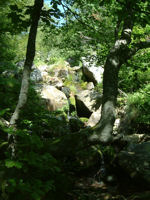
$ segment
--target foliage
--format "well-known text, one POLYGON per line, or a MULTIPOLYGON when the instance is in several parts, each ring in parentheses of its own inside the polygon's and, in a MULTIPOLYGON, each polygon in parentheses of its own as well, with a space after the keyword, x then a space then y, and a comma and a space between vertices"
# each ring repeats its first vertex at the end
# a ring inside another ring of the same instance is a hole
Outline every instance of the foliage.
POLYGON ((80 120, 85 123, 88 121, 88 118, 84 117, 81 117, 80 120))
POLYGON ((135 55, 132 59, 128 61, 128 63, 124 65, 120 71, 120 77, 119 88, 126 92, 134 92, 138 90, 140 89, 138 88, 144 88, 146 84, 150 82, 150 61, 149 63, 150 50, 148 49, 146 50, 142 50, 135 55))
POLYGON ((102 91, 102 83, 98 83, 95 87, 95 89, 94 87, 95 91, 99 92, 101 95, 102 91))
MULTIPOLYGON (((31 87, 29 91, 29 96, 28 103, 24 111, 22 111, 20 121, 18 121, 18 126, 19 130, 15 131, 11 128, 7 128, 0 125, 1 136, 0 139, 0 146, 1 152, 0 156, 1 160, 0 165, 1 170, 0 171, 1 186, 0 190, 2 199, 12 199, 16 200, 21 198, 26 200, 29 199, 37 200, 47 198, 57 199, 60 193, 63 195, 68 187, 67 182, 67 178, 61 169, 61 165, 51 154, 47 148, 45 148, 45 141, 50 140, 69 133, 68 126, 63 112, 67 111, 59 111, 51 113, 45 110, 43 105, 40 103, 39 98, 35 92, 31 87), (7 134, 14 135, 16 139, 15 144, 15 157, 12 158, 11 152, 7 142, 7 134), (64 187, 60 186, 63 179, 64 187)), ((5 93, 7 94, 3 100, 2 108, 6 107, 7 108, 0 111, 0 118, 4 117, 9 119, 9 117, 12 111, 8 107, 15 106, 16 100, 12 99, 9 105, 4 101, 8 100, 8 95, 17 97, 18 94, 15 94, 16 87, 9 88, 10 93, 5 93)), ((9 91, 5 81, 5 90, 9 91)))
POLYGON ((35 89, 31 88, 29 90, 29 97, 26 105, 24 110, 21 113, 20 120, 18 121, 18 125, 20 128, 21 129, 25 129, 32 133, 36 133, 40 138, 47 138, 47 139, 51 138, 55 138, 62 135, 69 134, 70 131, 68 125, 67 119, 68 107, 64 107, 63 109, 51 112, 47 111, 45 105, 42 103, 40 98, 34 90, 35 89), (30 113, 29 111, 30 109, 30 113))
MULTIPOLYGON (((17 101, 17 97, 19 93, 20 83, 14 76, 15 76, 15 71, 12 71, 8 69, 6 72, 6 76, 8 73, 8 77, 4 76, 1 76, 0 79, 0 95, 1 109, 4 109, 9 108, 10 110, 9 112, 5 113, 4 118, 8 120, 9 120, 11 113, 14 110, 15 106, 15 102, 17 101), (12 78, 11 76, 12 74, 12 78)), ((6 66, 5 64, 4 66, 6 66)))
POLYGON ((138 91, 134 93, 129 95, 127 100, 127 104, 130 108, 134 108, 138 111, 137 112, 138 117, 136 119, 136 123, 141 123, 150 124, 150 116, 149 112, 150 104, 149 98, 150 100, 150 84, 148 84, 142 89, 141 89, 138 91))
POLYGON ((25 199, 31 199, 35 200, 42 199, 47 195, 53 199, 53 193, 57 191, 57 187, 59 187, 59 183, 64 176, 61 171, 60 166, 56 159, 47 151, 43 150, 44 144, 44 140, 41 139, 37 134, 33 133, 32 134, 27 131, 23 130, 18 130, 14 133, 9 129, 3 131, 7 133, 15 134, 17 137, 17 144, 14 158, 11 157, 9 150, 5 151, 5 159, 2 159, 0 163, 1 169, 1 190, 1 199, 10 199, 19 200, 20 198, 25 199))

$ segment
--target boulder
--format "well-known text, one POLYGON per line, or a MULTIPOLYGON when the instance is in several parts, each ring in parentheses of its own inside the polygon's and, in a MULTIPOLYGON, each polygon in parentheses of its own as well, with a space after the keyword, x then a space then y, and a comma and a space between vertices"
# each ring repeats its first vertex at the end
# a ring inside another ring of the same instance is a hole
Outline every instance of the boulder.
POLYGON ((48 80, 49 78, 48 83, 53 86, 54 86, 58 89, 62 89, 63 85, 64 85, 61 79, 57 77, 50 77, 49 75, 49 77, 48 80))
POLYGON ((85 58, 85 57, 82 58, 83 68, 83 73, 88 80, 89 81, 93 82, 94 84, 101 83, 102 83, 102 78, 104 70, 102 66, 98 66, 96 65, 96 61, 92 59, 89 57, 85 58))
POLYGON ((41 72, 37 67, 36 69, 35 69, 31 72, 30 79, 34 82, 39 82, 43 80, 41 72))
POLYGON ((55 71, 55 76, 58 77, 63 78, 67 78, 69 74, 68 68, 67 67, 63 69, 59 69, 55 71))
POLYGON ((39 68, 38 69, 42 72, 47 72, 49 67, 48 65, 41 65, 37 67, 39 68))
POLYGON ((23 70, 25 60, 24 62, 24 60, 20 60, 20 61, 16 63, 16 66, 21 70, 23 70))
POLYGON ((92 113, 87 123, 86 122, 86 126, 94 127, 100 120, 101 116, 101 107, 100 105, 99 109, 92 113))
POLYGON ((141 143, 143 141, 147 141, 148 137, 147 139, 147 135, 143 134, 135 134, 137 133, 130 135, 125 135, 122 137, 122 141, 124 141, 124 143, 125 143, 131 146, 131 145, 141 143))
POLYGON ((33 71, 31 73, 30 78, 33 82, 37 83, 40 82, 44 81, 42 82, 48 83, 50 79, 50 77, 47 71, 48 71, 48 66, 46 65, 42 65, 37 67, 35 66, 32 67, 33 71))
POLYGON ((61 91, 65 94, 68 99, 70 96, 70 92, 71 94, 70 88, 66 87, 62 87, 61 91))
POLYGON ((68 102, 66 97, 64 93, 57 89, 56 87, 52 86, 45 86, 42 88, 41 95, 44 100, 45 100, 47 108, 50 111, 55 111, 62 108, 66 105, 68 105, 68 102))
POLYGON ((77 113, 79 117, 87 117, 87 118, 100 107, 102 98, 102 95, 101 95, 97 92, 89 90, 84 90, 80 92, 76 95, 75 96, 76 105, 77 113))
POLYGON ((71 67, 66 63, 62 64, 60 63, 56 63, 58 64, 51 65, 50 68, 50 74, 53 74, 54 77, 58 77, 63 79, 67 78, 71 69, 71 67))
POLYGON ((79 72, 82 68, 79 66, 75 66, 71 68, 73 69, 72 70, 76 72, 79 72))
POLYGON ((122 151, 119 153, 118 158, 118 162, 121 167, 129 174, 131 178, 133 178, 137 181, 139 182, 142 181, 146 183, 150 183, 150 141, 139 144, 133 144, 127 149, 129 150, 122 151))
POLYGON ((87 89, 89 90, 93 90, 94 89, 94 85, 93 82, 89 82, 87 85, 87 89))

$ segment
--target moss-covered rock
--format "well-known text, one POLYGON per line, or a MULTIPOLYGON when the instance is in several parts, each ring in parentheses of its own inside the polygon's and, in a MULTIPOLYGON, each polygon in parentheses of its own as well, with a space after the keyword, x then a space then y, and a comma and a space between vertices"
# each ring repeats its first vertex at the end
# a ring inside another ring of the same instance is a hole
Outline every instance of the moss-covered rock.
MULTIPOLYGON (((141 179, 144 182, 150 183, 150 141, 140 144, 133 145, 126 151, 121 151, 118 156, 118 160, 119 164, 130 176, 130 177, 136 179, 139 183, 141 179)), ((142 181, 141 183, 143 183, 142 181)))

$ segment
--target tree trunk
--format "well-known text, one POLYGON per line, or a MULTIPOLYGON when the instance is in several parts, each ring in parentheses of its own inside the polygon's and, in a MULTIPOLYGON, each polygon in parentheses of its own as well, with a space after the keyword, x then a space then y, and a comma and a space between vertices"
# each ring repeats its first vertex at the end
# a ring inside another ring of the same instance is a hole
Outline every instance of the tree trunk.
POLYGON ((128 54, 129 50, 128 45, 130 44, 131 38, 132 26, 133 28, 131 17, 129 14, 128 18, 125 19, 123 28, 121 38, 116 41, 114 46, 111 50, 107 58, 106 62, 104 66, 103 85, 103 96, 102 109, 101 118, 99 123, 95 128, 95 134, 93 134, 90 138, 91 141, 95 141, 98 140, 103 143, 107 143, 111 141, 112 139, 113 126, 115 121, 115 107, 117 99, 118 87, 118 76, 119 70, 122 64, 126 62, 129 57, 128 54))
POLYGON ((43 0, 35 0, 34 5, 33 14, 32 12, 31 19, 32 20, 31 25, 29 35, 27 47, 26 58, 24 66, 22 81, 21 88, 20 92, 19 97, 18 103, 14 112, 10 120, 10 126, 14 126, 16 125, 16 121, 19 119, 19 115, 21 110, 25 104, 27 100, 28 91, 29 85, 29 80, 32 66, 35 54, 35 47, 37 30, 38 26, 38 22, 40 17, 40 13, 43 6, 43 0))

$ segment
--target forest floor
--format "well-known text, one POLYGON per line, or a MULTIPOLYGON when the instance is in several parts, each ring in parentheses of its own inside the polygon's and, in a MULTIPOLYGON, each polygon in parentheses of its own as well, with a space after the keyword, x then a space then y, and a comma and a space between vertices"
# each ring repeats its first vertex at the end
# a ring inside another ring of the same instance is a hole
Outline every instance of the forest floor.
POLYGON ((146 188, 142 187, 142 183, 137 185, 137 184, 130 183, 127 181, 120 183, 112 185, 108 184, 105 183, 101 181, 101 182, 96 181, 94 178, 88 177, 82 177, 77 180, 73 191, 69 194, 69 200, 150 200, 150 190, 146 188))

